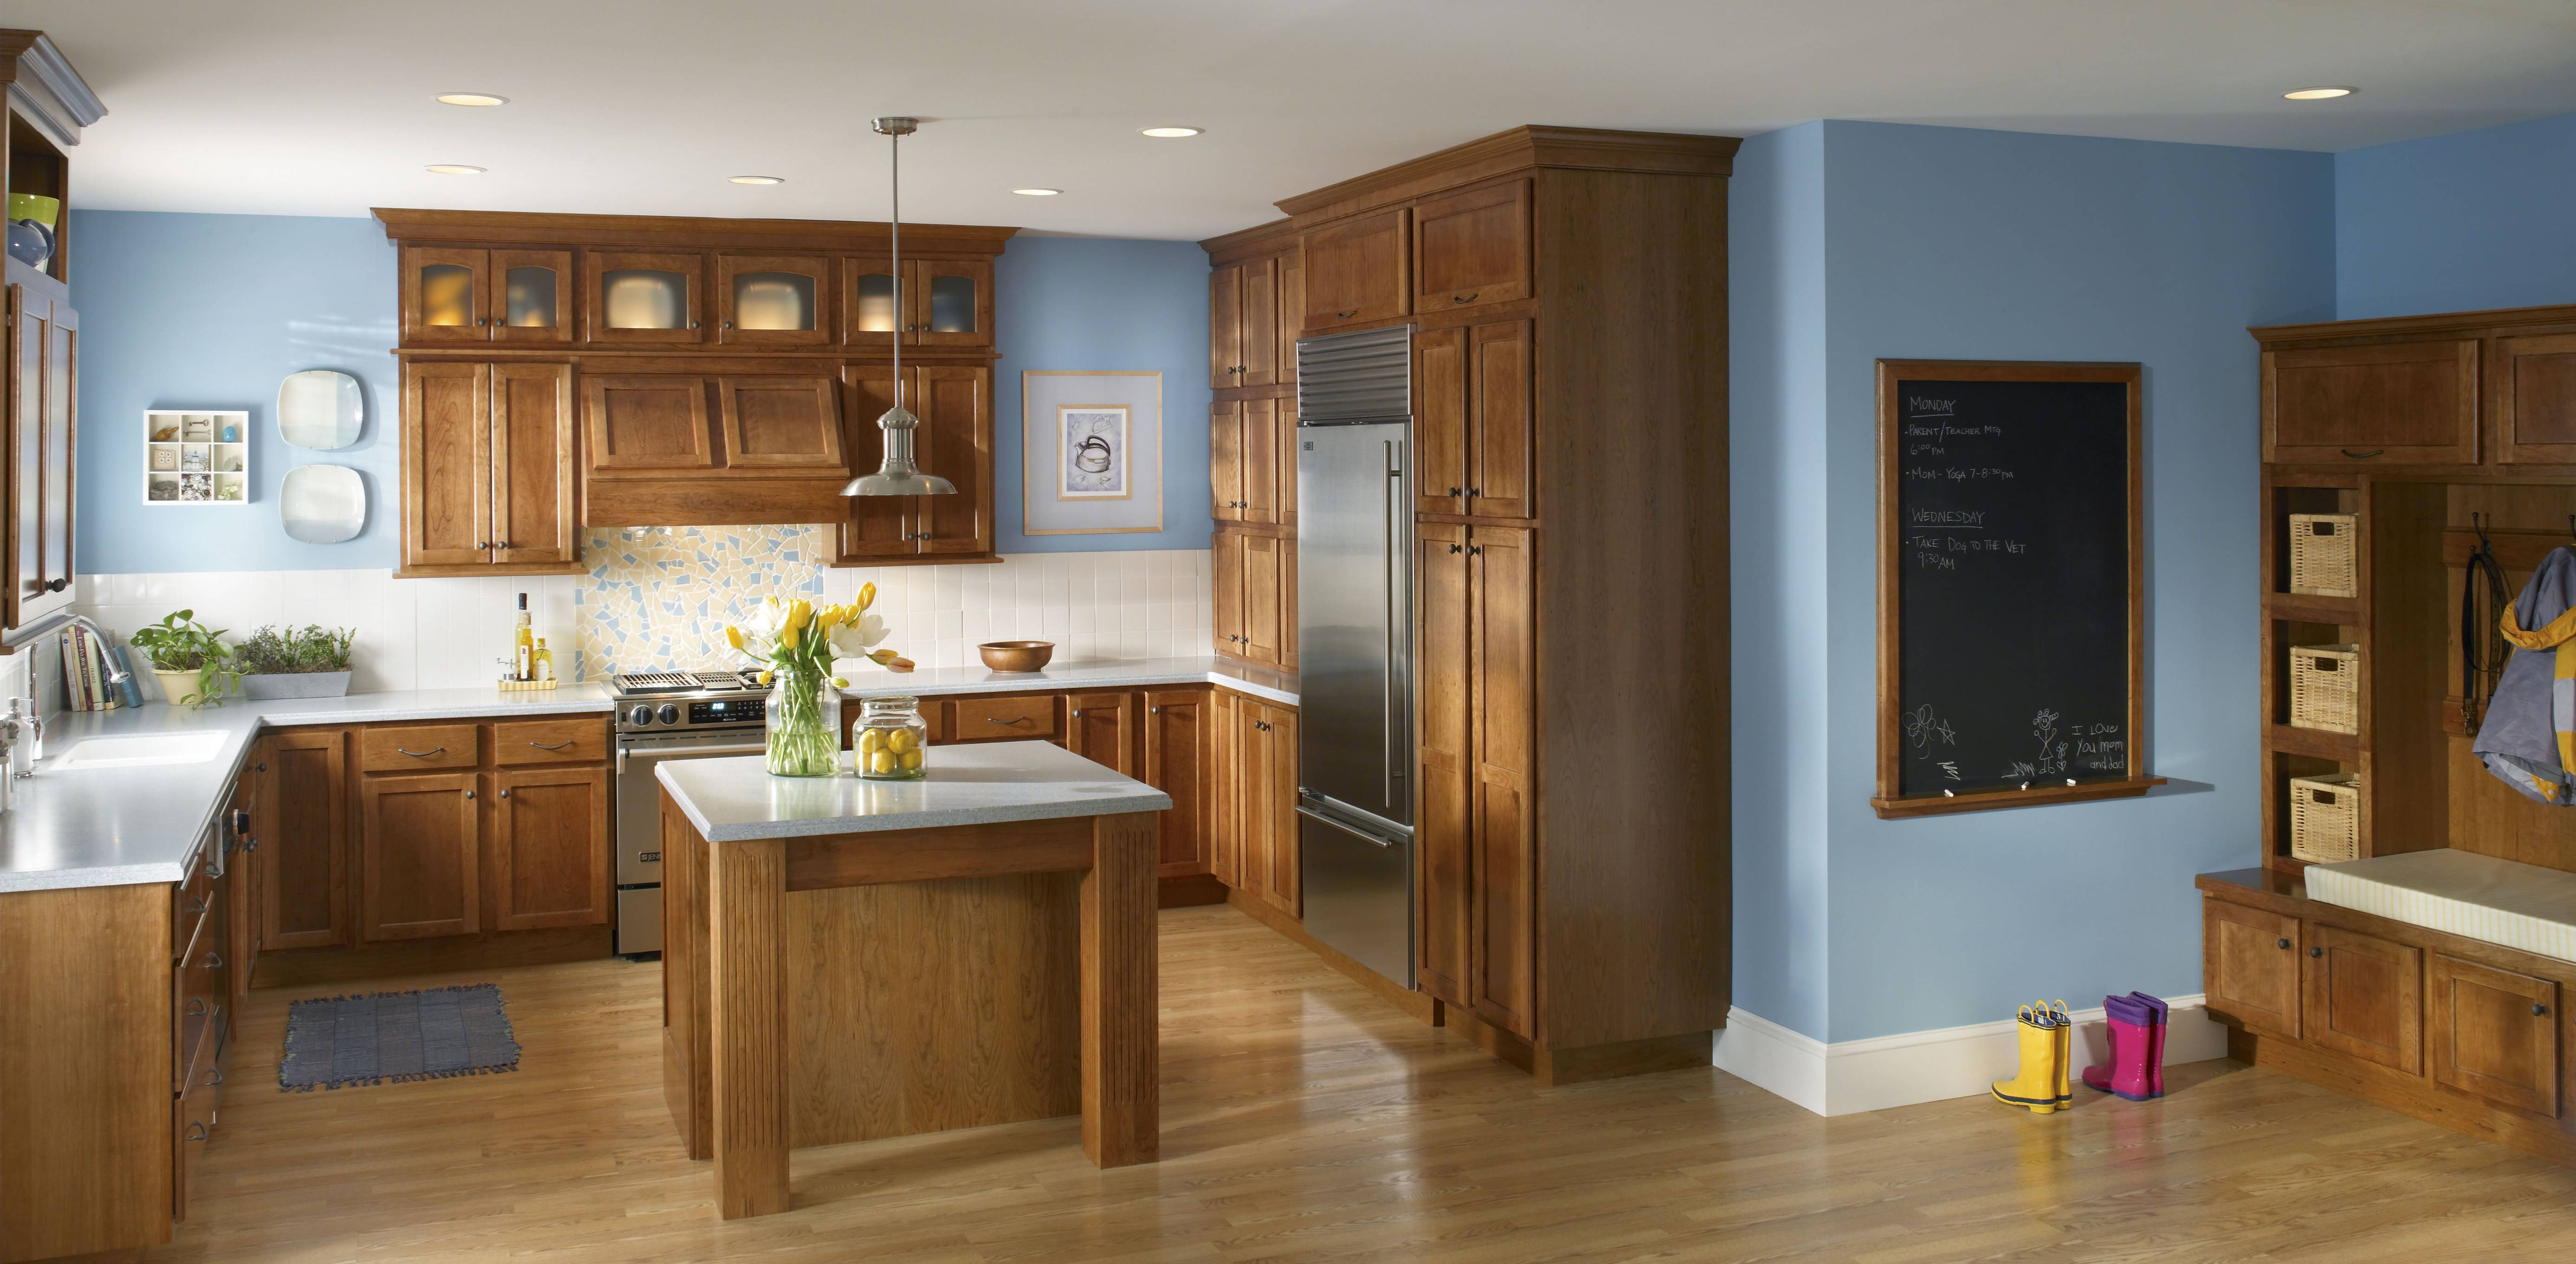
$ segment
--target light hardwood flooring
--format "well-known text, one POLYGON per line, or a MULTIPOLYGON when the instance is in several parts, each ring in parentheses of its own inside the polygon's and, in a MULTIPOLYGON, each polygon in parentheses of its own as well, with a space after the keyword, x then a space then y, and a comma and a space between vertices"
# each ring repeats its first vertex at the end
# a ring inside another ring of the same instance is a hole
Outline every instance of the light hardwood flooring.
POLYGON ((2132 1105, 2079 1090, 2080 1109, 2042 1118, 1974 1098, 1825 1121, 1712 1068, 1545 1090, 1449 1033, 1419 1026, 1247 917, 1222 907, 1167 911, 1162 918, 1163 1162, 1101 1173, 1083 1161, 1073 1118, 795 1152, 790 1213, 722 1224, 712 1215, 710 1168, 681 1155, 659 1086, 658 967, 612 960, 384 982, 382 988, 489 979, 501 984, 524 1056, 517 1074, 287 1095, 272 1087, 288 1001, 329 987, 255 992, 241 1023, 229 1090, 190 1217, 157 1261, 1055 1261, 2018 1260, 2576 1260, 2576 1173, 2272 1074, 2221 1061, 2174 1070, 2166 1101, 2132 1105))

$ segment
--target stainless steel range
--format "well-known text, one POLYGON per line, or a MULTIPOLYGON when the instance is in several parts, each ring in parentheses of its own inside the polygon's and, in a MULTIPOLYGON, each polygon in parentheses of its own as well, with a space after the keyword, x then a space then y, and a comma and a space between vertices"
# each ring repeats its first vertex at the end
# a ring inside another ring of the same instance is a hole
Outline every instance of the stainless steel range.
POLYGON ((616 951, 630 957, 657 953, 662 949, 660 792, 654 770, 664 760, 762 753, 767 690, 758 685, 755 670, 686 672, 664 671, 613 675, 608 688, 615 700, 614 830, 617 865, 616 951))

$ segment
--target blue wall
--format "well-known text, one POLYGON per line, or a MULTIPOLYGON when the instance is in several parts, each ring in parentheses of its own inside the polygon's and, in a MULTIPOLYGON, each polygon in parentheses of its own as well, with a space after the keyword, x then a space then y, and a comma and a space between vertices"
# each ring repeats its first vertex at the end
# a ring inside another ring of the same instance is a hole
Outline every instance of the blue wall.
POLYGON ((1739 1005, 1821 1039, 1841 1041, 1994 1020, 2035 995, 2085 1000, 2132 987, 2183 995, 2200 990, 2195 872, 2245 865, 2256 856, 2255 558, 2243 532, 2256 515, 2256 356, 2245 325, 2330 315, 2334 293, 2332 159, 2316 154, 1881 124, 1832 122, 1754 141, 1736 182, 1736 332, 1739 574, 1738 608, 1775 600, 1785 608, 1738 618, 1743 666, 1788 663, 1784 682, 1739 681, 1738 748, 1738 927, 1762 928, 1739 949, 1739 1005), (1875 360, 1882 357, 2142 361, 2146 373, 2150 761, 2177 785, 2146 799, 1889 822, 1874 816, 1876 591, 1873 567, 1825 562, 1875 557, 1875 360), (1821 964, 1810 959, 1820 856, 1827 946, 1821 964))
POLYGON ((2576 231, 2571 231, 2571 214, 2576 214, 2576 115, 2345 152, 2336 156, 2337 316, 2345 319, 2510 307, 2576 303, 2576 231))
MULTIPOLYGON (((396 325, 395 252, 373 219, 74 211, 75 301, 84 318, 77 548, 84 573, 389 568, 397 564, 399 377, 391 354, 396 325), (151 408, 250 409, 253 491, 247 508, 145 508, 141 503, 142 411, 151 408), (290 449, 278 438, 273 412, 277 386, 286 373, 329 367, 357 375, 367 391, 368 423, 357 446, 329 454, 290 449), (276 491, 289 465, 333 462, 358 468, 368 483, 371 515, 361 536, 338 545, 300 545, 278 527, 276 491)), ((997 264, 998 338, 1006 358, 995 368, 997 545, 1004 552, 1206 548, 1209 544, 1205 255, 1190 243, 1017 238, 997 264), (1021 534, 1021 369, 1160 369, 1164 375, 1164 532, 1027 538, 1021 534)))
POLYGON ((996 266, 997 340, 1005 358, 995 367, 997 546, 1003 553, 1209 548, 1213 525, 1209 501, 1208 263, 1206 253, 1192 242, 1014 237, 996 266), (1027 536, 1022 533, 1022 370, 1158 370, 1162 373, 1163 529, 1160 533, 1027 536))
POLYGON ((398 446, 390 420, 399 407, 399 377, 390 350, 396 338, 395 252, 373 219, 74 211, 71 226, 74 300, 83 322, 76 549, 83 572, 390 568, 397 563, 398 446), (147 507, 142 504, 143 411, 152 408, 248 409, 251 414, 251 494, 245 507, 147 507), (368 418, 359 442, 350 449, 318 453, 288 447, 277 434, 273 407, 282 377, 311 367, 339 369, 363 383, 368 418), (359 469, 370 498, 368 522, 359 537, 339 545, 310 545, 288 540, 279 525, 277 490, 290 465, 338 463, 359 469))

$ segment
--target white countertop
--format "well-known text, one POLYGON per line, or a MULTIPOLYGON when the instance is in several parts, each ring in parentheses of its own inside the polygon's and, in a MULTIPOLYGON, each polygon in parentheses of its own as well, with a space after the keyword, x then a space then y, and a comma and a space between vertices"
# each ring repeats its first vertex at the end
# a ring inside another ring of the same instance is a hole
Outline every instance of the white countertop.
POLYGON ((137 709, 64 713, 47 719, 45 758, 32 777, 17 780, 11 810, 0 814, 0 893, 182 880, 208 827, 230 800, 231 788, 257 734, 262 728, 317 724, 352 724, 524 714, 604 713, 611 708, 607 693, 597 685, 567 684, 554 690, 505 693, 489 688, 386 692, 343 697, 252 702, 236 699, 196 710, 153 703, 137 709), (85 768, 59 766, 83 739, 210 731, 224 735, 209 757, 191 762, 85 768))
POLYGON ((895 673, 853 662, 844 677, 852 683, 843 692, 846 697, 921 696, 1131 688, 1204 683, 1214 684, 1290 706, 1297 705, 1296 675, 1206 655, 1130 660, 1072 660, 1051 662, 1045 670, 1029 673, 997 673, 981 666, 916 670, 909 673, 895 673))
POLYGON ((1167 810, 1174 805, 1169 795, 1047 742, 1022 742, 935 746, 928 753, 926 777, 916 781, 872 781, 849 775, 809 778, 771 777, 761 756, 663 761, 655 776, 703 837, 713 843, 912 829, 1167 810))

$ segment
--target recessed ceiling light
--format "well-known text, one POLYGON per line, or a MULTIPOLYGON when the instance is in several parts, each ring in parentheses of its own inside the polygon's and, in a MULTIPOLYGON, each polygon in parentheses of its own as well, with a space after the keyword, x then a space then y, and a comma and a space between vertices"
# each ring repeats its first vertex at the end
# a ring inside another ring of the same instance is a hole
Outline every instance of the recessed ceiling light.
POLYGON ((2321 100, 2339 98, 2352 95, 2357 89, 2347 86, 2316 86, 2289 91, 2284 94, 2285 99, 2298 101, 2321 100))
POLYGON ((1142 129, 1142 134, 1148 137, 1161 138, 1184 138, 1200 135, 1203 129, 1183 126, 1160 126, 1142 129))
POLYGON ((508 98, 494 94, 470 92, 440 93, 435 99, 442 104, 465 107, 494 107, 508 103, 508 98))
POLYGON ((428 172, 438 174, 468 176, 484 174, 487 169, 479 166, 460 164, 431 164, 425 168, 428 172))
POLYGON ((1062 190, 1053 188, 1029 187, 1010 190, 1015 194, 1024 196, 1039 197, 1054 196, 1060 194, 1062 190))
POLYGON ((727 178, 730 183, 742 185, 776 185, 785 183, 784 177, 761 175, 738 175, 727 178))

